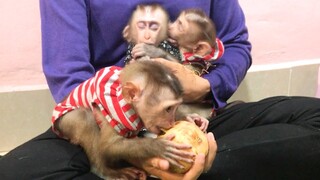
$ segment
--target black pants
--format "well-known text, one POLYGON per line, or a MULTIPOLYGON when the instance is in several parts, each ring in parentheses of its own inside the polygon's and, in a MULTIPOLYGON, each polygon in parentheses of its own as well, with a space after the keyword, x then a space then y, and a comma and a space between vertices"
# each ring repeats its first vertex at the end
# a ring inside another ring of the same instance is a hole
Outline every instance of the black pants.
MULTIPOLYGON (((208 131, 212 131, 216 138, 218 145, 218 152, 216 158, 210 171, 203 175, 198 179, 315 179, 320 178, 320 100, 315 98, 299 97, 273 97, 257 102, 240 104, 232 107, 211 120, 208 131)), ((90 168, 88 160, 81 148, 73 145, 64 140, 60 139, 50 130, 16 148, 0 159, 0 179, 100 179, 90 172, 90 168)))

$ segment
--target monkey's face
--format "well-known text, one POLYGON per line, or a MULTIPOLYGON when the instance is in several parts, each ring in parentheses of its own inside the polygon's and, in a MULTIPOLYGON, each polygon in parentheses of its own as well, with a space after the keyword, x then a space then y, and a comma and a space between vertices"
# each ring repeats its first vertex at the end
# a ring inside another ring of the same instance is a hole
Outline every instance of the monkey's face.
POLYGON ((195 42, 196 39, 195 38, 198 31, 198 27, 195 24, 188 21, 187 20, 184 13, 183 13, 179 15, 179 16, 169 27, 169 37, 175 40, 177 43, 180 49, 187 51, 191 51, 195 42))
POLYGON ((145 43, 158 46, 161 42, 167 38, 167 30, 168 26, 167 15, 160 9, 151 10, 150 8, 146 8, 144 11, 140 10, 134 14, 132 21, 130 25, 129 35, 133 42, 134 43, 138 44, 139 43, 145 43))
POLYGON ((151 105, 147 103, 150 99, 147 96, 143 95, 142 96, 139 101, 135 104, 135 107, 136 111, 139 115, 144 124, 145 128, 149 131, 156 134, 160 134, 161 133, 163 129, 167 129, 171 128, 174 124, 175 120, 175 114, 178 107, 182 102, 182 98, 175 98, 175 97, 171 91, 167 88, 163 88, 163 90, 161 90, 159 94, 155 95, 160 101, 161 102, 156 103, 151 106, 151 105))

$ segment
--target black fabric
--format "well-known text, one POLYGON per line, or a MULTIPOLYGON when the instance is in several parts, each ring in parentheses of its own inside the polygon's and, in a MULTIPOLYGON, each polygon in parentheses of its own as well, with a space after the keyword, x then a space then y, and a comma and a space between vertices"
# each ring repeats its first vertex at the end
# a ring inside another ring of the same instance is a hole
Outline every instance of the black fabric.
POLYGON ((217 116, 210 120, 208 131, 214 132, 214 134, 217 139, 223 136, 239 130, 251 128, 271 124, 295 124, 301 126, 308 127, 315 130, 320 130, 320 99, 316 98, 306 97, 296 97, 278 96, 264 99, 258 102, 242 103, 235 105, 227 109, 217 116))
MULTIPOLYGON (((212 131, 216 138, 218 146, 218 151, 215 160, 211 169, 208 173, 202 175, 199 179, 317 179, 320 175, 318 171, 320 166, 320 100, 315 98, 297 97, 272 97, 253 103, 243 103, 235 105, 227 109, 210 121, 208 131, 212 131)), ((59 138, 50 130, 16 148, 4 156, 0 160, 0 180, 13 179, 100 179, 90 172, 90 166, 87 157, 81 148, 59 138)))
POLYGON ((71 144, 67 141, 56 136, 50 128, 47 131, 33 139, 19 146, 5 155, 0 160, 0 179, 2 180, 33 179, 31 180, 40 179, 90 179, 101 179, 90 172, 90 167, 89 162, 82 148, 71 144))
POLYGON ((317 179, 320 175, 320 133, 301 126, 286 124, 272 124, 239 131, 229 134, 217 140, 218 148, 217 155, 210 171, 202 175, 199 179, 203 180, 208 179, 212 179, 225 180, 229 179, 262 180, 282 180, 286 179, 295 180, 306 180, 317 179))

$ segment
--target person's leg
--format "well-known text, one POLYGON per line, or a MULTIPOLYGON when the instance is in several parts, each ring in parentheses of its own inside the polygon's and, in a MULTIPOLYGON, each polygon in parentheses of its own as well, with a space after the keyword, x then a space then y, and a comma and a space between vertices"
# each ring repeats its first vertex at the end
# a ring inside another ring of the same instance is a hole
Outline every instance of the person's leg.
POLYGON ((83 149, 70 143, 67 141, 57 137, 50 128, 49 130, 33 139, 19 146, 11 151, 0 159, 0 179, 40 179, 100 179, 99 177, 90 172, 90 164, 85 153, 84 153, 83 149))
POLYGON ((218 144, 218 152, 212 168, 207 174, 202 175, 200 179, 210 179, 214 178, 221 179, 312 179, 320 175, 318 171, 320 164, 320 100, 315 98, 299 97, 272 97, 258 102, 239 104, 226 110, 211 121, 208 130, 214 133, 218 144))
POLYGON ((280 97, 275 97, 264 99, 260 101, 256 102, 238 104, 226 110, 222 113, 210 120, 208 131, 214 132, 216 138, 219 138, 223 136, 239 130, 270 124, 280 123, 291 124, 296 124, 314 129, 320 129, 320 99, 315 98, 303 97, 292 97, 278 96, 280 97))
POLYGON ((212 166, 211 170, 201 176, 198 180, 213 179, 217 179, 221 180, 228 179, 244 179, 248 180, 253 179, 268 179, 277 180, 288 179, 292 180, 297 179, 302 179, 307 180, 312 179, 316 179, 320 177, 320 173, 319 169, 320 165, 320 134, 318 131, 296 125, 286 124, 272 124, 238 131, 217 139, 218 149, 217 154, 212 166))

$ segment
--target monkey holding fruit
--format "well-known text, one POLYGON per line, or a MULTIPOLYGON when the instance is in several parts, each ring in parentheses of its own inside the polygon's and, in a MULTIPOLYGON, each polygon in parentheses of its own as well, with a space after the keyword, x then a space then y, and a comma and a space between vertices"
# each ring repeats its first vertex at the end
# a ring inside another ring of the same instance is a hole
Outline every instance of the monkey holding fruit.
MULTIPOLYGON (((168 130, 165 130, 165 133, 157 137, 160 138, 165 138, 174 134, 175 136, 172 140, 172 141, 183 144, 188 144, 192 145, 192 149, 187 150, 193 152, 196 154, 200 154, 201 153, 205 155, 207 155, 209 147, 207 138, 205 134, 198 126, 191 122, 190 122, 182 120, 180 121, 176 121, 174 126, 168 130)), ((185 162, 181 162, 182 166, 183 164, 183 169, 179 166, 173 165, 171 165, 169 170, 175 173, 181 173, 181 174, 185 173, 191 168, 192 164, 192 163, 185 162)))
POLYGON ((97 171, 104 176, 117 178, 130 176, 134 173, 142 174, 143 172, 133 168, 121 168, 121 162, 125 161, 134 164, 153 157, 161 157, 167 160, 171 163, 181 167, 178 161, 193 162, 194 153, 186 151, 191 148, 191 145, 174 143, 168 139, 134 138, 142 128, 146 128, 150 132, 156 134, 160 134, 163 129, 169 129, 174 125, 175 119, 175 112, 177 108, 182 101, 182 88, 177 78, 164 66, 157 62, 151 61, 139 61, 128 65, 123 69, 113 66, 99 70, 94 77, 84 82, 73 90, 65 100, 57 105, 54 110, 52 119, 53 123, 53 129, 61 136, 69 140, 73 143, 82 146, 87 154, 90 161, 97 171), (97 117, 91 112, 101 111, 104 117, 97 117))

